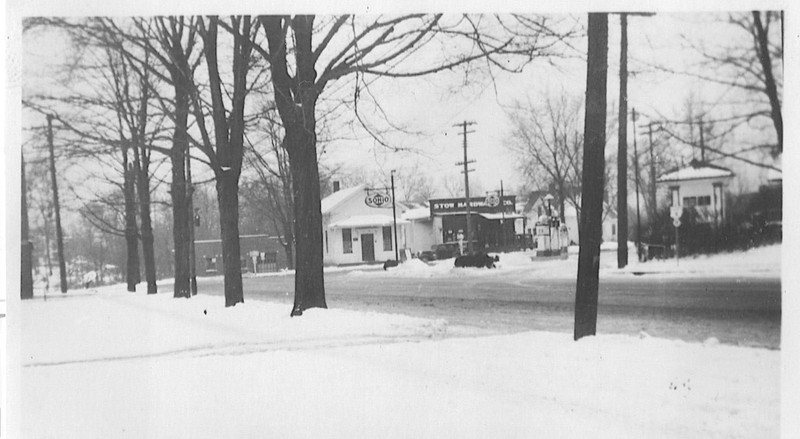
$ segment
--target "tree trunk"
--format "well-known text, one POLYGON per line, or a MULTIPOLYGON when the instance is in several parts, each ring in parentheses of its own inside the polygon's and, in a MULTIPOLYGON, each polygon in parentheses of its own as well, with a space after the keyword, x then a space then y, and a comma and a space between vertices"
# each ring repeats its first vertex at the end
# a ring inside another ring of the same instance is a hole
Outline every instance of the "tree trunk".
POLYGON ((33 259, 32 255, 33 249, 33 245, 30 241, 29 236, 29 222, 27 198, 27 187, 25 171, 25 163, 24 154, 21 152, 21 249, 21 262, 20 295, 21 299, 29 299, 33 298, 33 278, 32 274, 33 266, 33 259))
POLYGON ((55 214, 55 222, 58 258, 60 273, 60 289, 63 294, 67 294, 68 286, 66 266, 63 239, 63 232, 61 222, 61 213, 58 188, 57 181, 55 159, 53 135, 52 130, 52 115, 48 115, 47 120, 48 128, 47 137, 49 148, 49 152, 51 180, 53 199, 53 206, 55 214))
POLYGON ((327 308, 325 297, 322 256, 323 252, 322 220, 318 166, 316 152, 316 137, 313 130, 305 133, 297 133, 298 142, 290 141, 290 166, 293 180, 296 246, 295 300, 291 315, 299 316, 307 309, 316 307, 327 308))
POLYGON ((781 105, 772 68, 771 59, 768 44, 768 37, 761 21, 761 13, 758 11, 753 11, 752 13, 756 30, 757 44, 757 50, 759 58, 764 74, 765 90, 770 102, 771 110, 771 116, 776 131, 778 142, 778 149, 782 154, 783 148, 783 126, 781 105))
POLYGON ((147 294, 156 294, 157 292, 154 239, 151 216, 149 185, 149 167, 142 167, 138 174, 138 188, 139 194, 141 230, 142 249, 145 268, 145 276, 147 283, 147 294))
POLYGON ((133 169, 128 163, 126 150, 123 150, 123 164, 125 168, 124 175, 124 183, 123 187, 124 193, 125 225, 125 234, 127 254, 126 267, 126 280, 128 292, 136 292, 136 286, 140 281, 140 270, 138 244, 138 229, 136 221, 136 208, 135 177, 133 169))
POLYGON ((589 335, 595 335, 596 330, 599 276, 600 245, 602 238, 602 213, 605 163, 604 156, 604 148, 606 137, 607 48, 608 32, 608 14, 590 13, 588 27, 587 83, 584 136, 585 140, 583 159, 581 214, 580 223, 580 244, 576 293, 574 339, 589 335))
POLYGON ((145 139, 145 129, 147 121, 147 104, 148 100, 147 85, 145 84, 140 106, 139 119, 139 128, 133 148, 134 156, 134 166, 138 196, 140 220, 140 234, 147 287, 147 294, 156 294, 157 292, 154 240, 151 215, 150 180, 149 170, 150 162, 150 152, 145 139))
POLYGON ((234 306, 238 303, 243 303, 243 293, 240 254, 238 199, 238 177, 230 171, 222 171, 216 178, 217 197, 220 216, 221 236, 223 256, 225 307, 234 306))
POLYGON ((175 279, 174 286, 174 298, 190 298, 188 257, 189 245, 189 239, 187 226, 188 216, 186 198, 185 165, 185 155, 188 147, 187 123, 189 108, 189 91, 183 83, 184 78, 173 78, 175 86, 175 130, 173 136, 173 144, 171 152, 172 172, 171 195, 173 212, 174 270, 175 279))
POLYGON ((197 295, 196 263, 195 250, 194 209, 193 199, 194 189, 192 180, 191 163, 191 151, 187 149, 186 156, 186 169, 187 191, 187 216, 188 220, 187 225, 189 236, 189 269, 190 287, 191 295, 197 295))
POLYGON ((295 240, 295 298, 291 316, 301 316, 304 310, 315 307, 326 308, 323 267, 323 244, 319 173, 316 146, 316 121, 315 110, 319 91, 325 86, 316 84, 315 56, 312 46, 312 33, 314 16, 295 16, 291 20, 295 43, 296 74, 294 80, 289 76, 286 59, 287 54, 283 18, 275 16, 260 17, 269 43, 272 81, 277 107, 286 132, 285 147, 288 153, 294 198, 295 240))

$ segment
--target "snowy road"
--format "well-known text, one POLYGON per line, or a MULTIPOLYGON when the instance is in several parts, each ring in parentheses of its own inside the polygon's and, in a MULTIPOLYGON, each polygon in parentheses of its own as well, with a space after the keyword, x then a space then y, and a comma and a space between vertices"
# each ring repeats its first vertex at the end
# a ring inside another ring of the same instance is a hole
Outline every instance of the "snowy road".
MULTIPOLYGON (((326 293, 330 307, 411 315, 421 317, 448 319, 451 324, 471 327, 486 333, 510 333, 529 330, 572 332, 575 281, 571 279, 537 279, 524 272, 512 271, 477 272, 448 277, 398 277, 380 270, 326 273, 326 293)), ((653 336, 699 341, 714 337, 725 343, 747 346, 774 348, 780 347, 781 291, 780 278, 739 278, 725 277, 707 278, 675 277, 667 279, 657 277, 628 275, 601 280, 599 306, 598 331, 602 333, 638 334, 641 330, 653 336)), ((293 275, 250 277, 244 280, 245 298, 285 302, 290 308, 293 295, 293 275)), ((205 279, 200 282, 200 293, 221 294, 221 279, 205 279)))

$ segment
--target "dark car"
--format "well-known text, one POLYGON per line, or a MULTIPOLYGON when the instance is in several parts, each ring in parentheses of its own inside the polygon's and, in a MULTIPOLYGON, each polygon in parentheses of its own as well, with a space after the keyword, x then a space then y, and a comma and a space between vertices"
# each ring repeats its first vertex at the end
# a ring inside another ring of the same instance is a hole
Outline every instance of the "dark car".
POLYGON ((454 266, 460 268, 470 267, 491 269, 496 267, 495 263, 499 261, 499 256, 491 256, 482 252, 478 252, 470 254, 458 256, 455 260, 454 266))
POLYGON ((440 244, 432 246, 431 250, 420 252, 419 259, 427 262, 435 260, 449 259, 459 255, 459 248, 458 244, 448 243, 450 244, 440 244))

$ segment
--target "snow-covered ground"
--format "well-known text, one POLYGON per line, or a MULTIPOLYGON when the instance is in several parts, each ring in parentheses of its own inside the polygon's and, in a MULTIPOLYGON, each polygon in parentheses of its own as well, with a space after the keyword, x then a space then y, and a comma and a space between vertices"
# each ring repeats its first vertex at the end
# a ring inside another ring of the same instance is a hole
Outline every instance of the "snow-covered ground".
MULTIPOLYGON (((478 337, 445 321, 356 311, 313 309, 298 318, 289 318, 287 306, 254 300, 226 309, 219 298, 200 295, 190 299, 174 299, 168 294, 130 294, 120 285, 50 295, 21 303, 19 395, 9 395, 8 437, 109 438, 242 437, 339 438, 362 437, 464 437, 751 438, 780 437, 781 351, 724 345, 711 338, 700 344, 647 336, 600 335, 574 342, 569 334, 534 332, 478 337)), ((613 253, 603 252, 601 276, 625 276, 646 271, 652 275, 736 273, 741 276, 780 276, 780 246, 773 246, 740 254, 638 264, 617 271, 613 253)), ((539 276, 574 276, 577 259, 534 261, 528 252, 503 254, 497 270, 453 269, 451 259, 430 265, 414 260, 387 271, 355 266, 346 276, 497 276, 534 270, 539 276)))
POLYGON ((597 336, 573 342, 569 335, 539 332, 477 338, 441 336, 450 329, 445 321, 341 310, 311 310, 300 318, 289 318, 287 307, 252 300, 233 308, 224 309, 218 297, 198 296, 189 300, 160 295, 129 294, 119 285, 22 303, 20 409, 19 437, 131 438, 222 437, 398 437, 500 437, 763 438, 779 436, 780 352, 720 345, 712 339, 700 344, 638 336, 597 336))

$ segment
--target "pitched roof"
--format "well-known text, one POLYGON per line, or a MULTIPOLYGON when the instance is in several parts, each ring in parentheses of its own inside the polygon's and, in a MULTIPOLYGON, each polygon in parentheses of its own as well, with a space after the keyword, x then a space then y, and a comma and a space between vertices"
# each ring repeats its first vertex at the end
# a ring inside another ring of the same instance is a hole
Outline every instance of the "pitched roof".
POLYGON ((321 200, 321 211, 323 215, 328 213, 351 197, 363 192, 364 188, 364 184, 338 191, 321 200))
POLYGON ((726 178, 733 177, 734 173, 730 169, 700 161, 692 160, 688 166, 676 168, 669 171, 658 178, 658 182, 668 182, 694 180, 713 178, 726 178))
POLYGON ((402 213, 402 218, 408 220, 415 220, 426 219, 430 217, 430 207, 416 207, 418 208, 409 209, 402 213))

